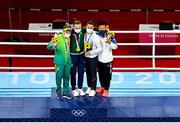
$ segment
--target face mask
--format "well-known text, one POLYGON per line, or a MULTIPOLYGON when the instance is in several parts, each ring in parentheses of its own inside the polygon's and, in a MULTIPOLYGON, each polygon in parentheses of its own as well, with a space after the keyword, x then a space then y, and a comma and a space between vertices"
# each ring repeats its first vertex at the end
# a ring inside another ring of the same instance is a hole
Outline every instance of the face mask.
POLYGON ((73 30, 77 33, 80 33, 81 29, 75 29, 73 30))
POLYGON ((93 31, 93 29, 87 29, 89 28, 86 29, 87 33, 92 33, 93 31))
POLYGON ((69 38, 70 36, 70 34, 64 34, 65 39, 66 38, 69 38))
POLYGON ((107 30, 101 30, 100 29, 99 34, 101 37, 105 37, 105 35, 107 32, 107 30))

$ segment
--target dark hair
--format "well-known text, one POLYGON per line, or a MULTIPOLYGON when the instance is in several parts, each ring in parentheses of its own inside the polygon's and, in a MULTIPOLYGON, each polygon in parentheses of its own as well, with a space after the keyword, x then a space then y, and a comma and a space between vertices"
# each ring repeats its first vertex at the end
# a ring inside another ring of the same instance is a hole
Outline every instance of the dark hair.
POLYGON ((88 21, 87 24, 94 25, 95 24, 94 19, 93 21, 92 19, 88 21))
POLYGON ((80 20, 74 20, 73 23, 73 25, 77 24, 81 24, 80 20))
POLYGON ((107 23, 103 21, 100 21, 98 24, 98 26, 103 25, 107 26, 107 23))

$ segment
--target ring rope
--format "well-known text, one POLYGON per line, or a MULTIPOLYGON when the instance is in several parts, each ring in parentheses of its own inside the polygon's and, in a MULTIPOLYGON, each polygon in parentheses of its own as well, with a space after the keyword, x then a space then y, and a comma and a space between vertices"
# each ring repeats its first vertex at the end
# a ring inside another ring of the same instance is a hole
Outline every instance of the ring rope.
MULTIPOLYGON (((116 58, 152 58, 152 67, 133 68, 112 68, 115 70, 179 70, 180 68, 170 68, 160 67, 156 67, 155 62, 156 59, 154 58, 180 58, 180 56, 178 55, 174 56, 170 55, 162 55, 164 56, 159 55, 155 55, 155 46, 158 45, 162 46, 165 45, 180 45, 180 43, 156 43, 155 40, 155 34, 158 33, 180 33, 180 31, 178 30, 164 31, 117 31, 115 30, 111 32, 118 33, 152 33, 152 37, 153 37, 152 43, 118 43, 118 45, 125 46, 135 46, 135 45, 139 46, 143 46, 147 45, 148 46, 152 46, 152 56, 142 55, 141 56, 137 55, 135 56, 129 55, 123 56, 119 56, 117 55, 113 57, 116 58)), ((63 31, 61 30, 14 30, 4 29, 0 29, 0 32, 12 32, 37 33, 58 33, 63 31)), ((0 57, 21 57, 32 58, 30 57, 39 58, 52 58, 55 56, 53 55, 10 55, 2 54, 0 57)), ((23 42, 0 42, 1 45, 47 45, 47 43, 41 43, 29 42, 31 43, 23 42)), ((44 69, 54 69, 54 67, 17 67, 0 67, 0 69, 31 69, 35 70, 44 69)))

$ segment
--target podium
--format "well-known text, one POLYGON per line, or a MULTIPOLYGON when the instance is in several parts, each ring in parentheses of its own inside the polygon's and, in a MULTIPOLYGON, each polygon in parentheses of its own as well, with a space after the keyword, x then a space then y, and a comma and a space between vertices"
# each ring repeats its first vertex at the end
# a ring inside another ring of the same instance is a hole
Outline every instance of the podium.
POLYGON ((107 108, 104 106, 106 106, 108 102, 106 101, 101 100, 101 98, 97 97, 86 97, 88 96, 80 97, 73 97, 73 99, 71 100, 63 99, 61 100, 57 99, 57 97, 54 87, 52 90, 51 97, 50 114, 50 118, 55 119, 58 121, 102 121, 107 118, 107 108))
POLYGON ((179 107, 180 98, 167 96, 167 97, 160 96, 140 97, 142 96, 124 97, 112 97, 104 98, 99 95, 97 95, 94 97, 90 97, 86 96, 82 97, 75 97, 71 100, 58 100, 56 97, 56 93, 54 88, 53 87, 50 103, 50 121, 62 121, 75 122, 73 121, 80 122, 95 122, 99 121, 104 122, 112 121, 110 122, 123 121, 157 121, 157 120, 161 121, 166 120, 167 117, 174 119, 174 118, 179 117, 180 108, 177 108, 177 104, 179 107))
POLYGON ((103 122, 135 122, 150 121, 148 122, 157 121, 155 122, 162 121, 171 121, 169 122, 176 121, 180 121, 180 98, 177 96, 117 96, 113 96, 115 97, 109 96, 108 98, 104 98, 100 95, 96 95, 95 97, 90 97, 86 96, 82 97, 75 97, 71 100, 57 100, 55 90, 53 87, 51 92, 52 92, 51 96, 47 97, 1 97, 0 100, 1 101, 0 106, 0 121, 5 122, 9 121, 14 122, 56 122, 98 122, 98 121, 103 122))

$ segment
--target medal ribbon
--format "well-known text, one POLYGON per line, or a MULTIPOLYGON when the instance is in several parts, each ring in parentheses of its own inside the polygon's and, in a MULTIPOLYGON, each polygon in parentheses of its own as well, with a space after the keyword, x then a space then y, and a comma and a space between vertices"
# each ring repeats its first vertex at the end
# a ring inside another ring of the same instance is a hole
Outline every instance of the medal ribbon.
POLYGON ((90 39, 92 35, 92 32, 91 34, 88 39, 89 40, 86 40, 87 38, 87 34, 86 32, 85 37, 85 42, 90 43, 90 39))
POLYGON ((73 35, 76 41, 77 48, 79 48, 80 37, 80 33, 78 36, 79 36, 77 40, 77 36, 78 35, 74 34, 73 35))

